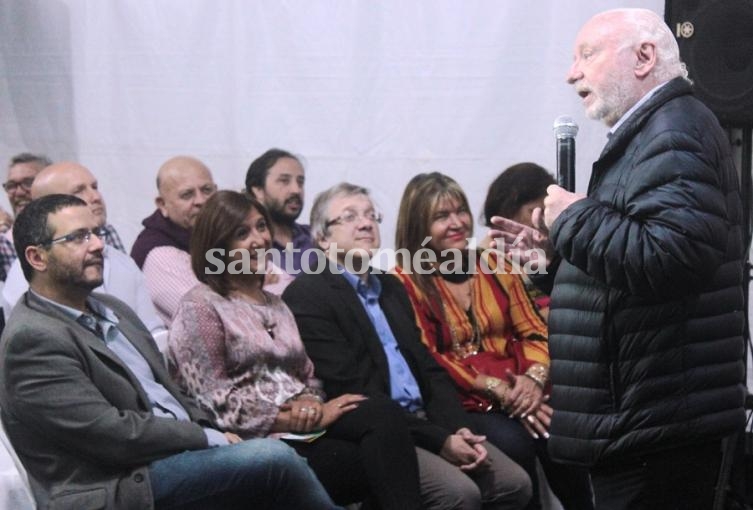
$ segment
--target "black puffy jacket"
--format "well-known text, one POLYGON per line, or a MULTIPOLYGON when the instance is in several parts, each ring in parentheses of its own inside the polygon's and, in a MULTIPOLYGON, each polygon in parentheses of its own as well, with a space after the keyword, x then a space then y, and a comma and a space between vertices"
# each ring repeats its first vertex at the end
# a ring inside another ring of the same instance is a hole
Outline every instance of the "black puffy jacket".
POLYGON ((554 458, 587 466, 725 436, 744 424, 743 337, 744 318, 742 284, 743 237, 740 224, 742 212, 736 172, 726 137, 712 113, 692 95, 690 85, 679 77, 657 91, 614 133, 592 170, 587 198, 570 205, 551 226, 551 239, 562 261, 555 275, 549 323, 554 415, 549 446, 554 458))

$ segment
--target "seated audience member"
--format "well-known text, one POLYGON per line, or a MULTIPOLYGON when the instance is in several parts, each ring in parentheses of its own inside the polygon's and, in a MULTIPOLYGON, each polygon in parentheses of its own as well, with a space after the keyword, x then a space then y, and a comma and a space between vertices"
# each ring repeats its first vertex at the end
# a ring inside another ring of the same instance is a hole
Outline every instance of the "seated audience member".
POLYGON ((0 207, 0 233, 4 234, 8 232, 12 228, 13 222, 13 216, 7 211, 4 208, 0 207))
MULTIPOLYGON (((547 193, 547 187, 556 183, 555 179, 542 167, 534 163, 524 162, 512 166, 503 171, 492 183, 488 190, 483 209, 483 220, 485 225, 490 228, 495 228, 491 221, 491 217, 498 216, 507 218, 527 226, 534 228, 531 217, 534 209, 539 208, 543 209, 543 203, 547 193)), ((549 296, 532 284, 526 273, 521 271, 527 290, 545 318, 548 318, 549 296)))
POLYGON ((381 219, 366 189, 345 182, 322 193, 316 198, 311 214, 311 222, 315 240, 328 258, 321 272, 300 275, 285 290, 283 297, 295 316, 307 352, 314 364, 316 376, 323 381, 325 391, 331 396, 353 393, 363 394, 371 398, 392 398, 402 407, 404 419, 408 422, 417 452, 423 504, 426 508, 454 508, 467 510, 482 508, 524 508, 531 496, 530 480, 523 470, 495 447, 471 431, 469 415, 462 410, 458 396, 445 372, 436 363, 420 340, 409 301, 401 284, 393 275, 383 274, 368 268, 372 254, 380 244, 379 224, 381 219))
POLYGON ((12 215, 0 207, 0 281, 4 282, 7 278, 7 274, 13 262, 16 258, 15 250, 12 241, 12 237, 8 237, 8 233, 12 234, 13 217, 12 215))
MULTIPOLYGON (((46 156, 28 153, 21 153, 12 157, 7 170, 7 179, 3 186, 12 209, 13 214, 17 216, 31 199, 31 186, 35 176, 44 168, 52 163, 46 156)), ((3 211, 2 225, 4 230, 0 237, 0 280, 4 282, 16 255, 12 240, 12 228, 13 220, 7 212, 3 211)))
POLYGON ((158 195, 155 201, 158 209, 142 221, 144 228, 137 237, 131 249, 131 256, 144 273, 151 298, 162 320, 169 326, 182 296, 199 282, 192 272, 189 252, 190 232, 202 207, 208 198, 216 192, 216 187, 209 169, 198 159, 187 156, 177 156, 167 160, 159 169, 156 180, 158 195))
POLYGON ((401 415, 400 407, 389 399, 346 393, 326 402, 313 373, 314 368, 304 349, 292 314, 279 297, 262 289, 266 269, 259 267, 258 250, 267 251, 271 244, 270 220, 262 205, 248 195, 231 191, 219 191, 206 202, 192 231, 191 258, 194 273, 201 282, 184 296, 172 324, 169 345, 170 358, 184 387, 212 417, 219 428, 244 438, 316 433, 326 430, 326 434, 311 441, 294 441, 290 443, 308 462, 334 500, 342 505, 372 498, 380 509, 421 509, 417 461, 409 430, 401 415), (248 267, 240 271, 244 256, 248 267), (219 260, 224 269, 215 265, 219 260))
MULTIPOLYGON (((191 269, 189 246, 192 228, 201 209, 209 197, 215 193, 217 188, 210 171, 200 160, 189 156, 177 156, 165 161, 158 171, 157 182, 158 196, 155 200, 158 209, 142 222, 144 228, 138 236, 131 250, 131 256, 144 273, 151 298, 165 324, 170 325, 183 295, 199 283, 191 269)), ((291 279, 281 274, 282 270, 269 266, 276 275, 269 277, 266 289, 278 295, 291 279)))
POLYGON ((396 231, 396 251, 404 250, 409 256, 397 258, 396 274, 405 287, 414 310, 422 341, 451 377, 477 430, 493 444, 526 469, 534 484, 534 497, 527 508, 541 508, 538 493, 535 461, 537 452, 553 489, 565 508, 582 510, 592 508, 590 491, 586 471, 553 463, 545 453, 551 409, 544 401, 549 369, 547 326, 526 292, 520 275, 512 273, 512 266, 494 251, 469 251, 467 239, 473 236, 471 214, 466 196, 454 180, 438 172, 416 175, 409 183, 402 197, 396 231), (431 250, 419 260, 412 255, 422 248, 431 250))
POLYGON ((295 222, 303 210, 305 174, 304 169, 299 158, 287 151, 273 148, 267 151, 252 162, 246 174, 246 191, 254 195, 267 209, 271 218, 274 235, 271 248, 279 258, 278 264, 287 272, 295 277, 307 268, 302 262, 303 257, 308 254, 308 267, 314 267, 317 259, 316 254, 311 251, 307 254, 306 251, 314 248, 309 226, 295 222))
POLYGON ((502 216, 533 228, 531 217, 534 208, 543 208, 543 203, 547 193, 547 187, 556 183, 554 177, 542 167, 534 163, 524 162, 510 166, 499 175, 489 187, 483 209, 484 221, 488 227, 492 228, 491 217, 496 216, 502 216))
POLYGON ((15 307, 2 338, 0 353, 0 414, 9 439, 28 472, 37 507, 70 510, 89 508, 125 509, 196 508, 206 509, 287 508, 331 509, 336 508, 304 460, 282 442, 264 439, 241 441, 238 436, 209 428, 209 419, 169 378, 153 339, 133 311, 115 297, 91 292, 102 284, 104 236, 101 220, 83 200, 69 195, 49 195, 29 203, 17 219, 14 241, 30 288, 15 307))
MULTIPOLYGON (((110 294, 123 301, 132 308, 150 331, 161 348, 165 347, 167 331, 164 324, 158 316, 144 285, 144 276, 127 255, 113 246, 107 246, 104 251, 103 284, 97 291, 110 294)), ((103 241, 107 243, 115 229, 106 223, 107 216, 105 201, 98 189, 97 181, 90 171, 79 164, 70 162, 61 162, 47 167, 36 176, 32 184, 31 195, 33 199, 52 194, 69 194, 79 197, 85 201, 103 229, 103 241)), ((7 318, 12 308, 28 288, 28 283, 24 277, 20 262, 16 261, 12 266, 2 292, 4 311, 7 318)))

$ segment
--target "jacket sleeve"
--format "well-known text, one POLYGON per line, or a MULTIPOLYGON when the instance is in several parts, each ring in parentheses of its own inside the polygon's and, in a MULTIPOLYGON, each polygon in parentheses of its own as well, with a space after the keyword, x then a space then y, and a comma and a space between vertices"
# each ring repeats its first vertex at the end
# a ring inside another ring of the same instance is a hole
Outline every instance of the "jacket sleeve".
MULTIPOLYGON (((359 332, 348 330, 343 324, 349 322, 345 316, 352 312, 337 306, 340 300, 335 299, 334 290, 329 290, 326 283, 317 275, 301 275, 284 291, 283 298, 294 315, 308 354, 314 363, 316 376, 323 381, 325 391, 330 399, 345 393, 353 393, 390 398, 389 383, 378 374, 370 354, 365 348, 364 341, 359 332)), ((405 413, 406 418, 415 444, 437 454, 451 432, 441 425, 405 413)))
POLYGON ((723 261, 729 227, 726 206, 726 198, 720 189, 719 180, 713 163, 703 156, 708 151, 700 140, 685 132, 666 130, 654 136, 639 140, 633 145, 644 145, 622 157, 631 159, 630 167, 623 170, 626 174, 624 189, 612 192, 617 196, 624 192, 624 207, 589 198, 579 200, 563 211, 551 227, 551 238, 558 253, 567 261, 606 285, 622 289, 632 294, 670 298, 693 292, 706 282, 723 261))
POLYGON ((334 296, 324 288, 327 284, 315 275, 312 279, 306 275, 301 275, 287 287, 283 294, 283 299, 293 314, 307 353, 314 365, 316 377, 322 381, 325 392, 330 399, 345 393, 374 394, 386 392, 377 383, 376 378, 368 376, 369 361, 365 355, 359 356, 355 342, 350 340, 347 332, 343 329, 340 315, 348 311, 338 311, 332 302, 334 296))
MULTIPOLYGON (((48 438, 105 466, 133 468, 183 451, 207 448, 207 439, 202 427, 192 422, 154 416, 151 412, 117 408, 103 394, 93 380, 77 344, 64 338, 67 332, 32 327, 20 331, 12 337, 4 337, 5 348, 2 378, 6 400, 9 404, 4 412, 12 413, 17 420, 36 430, 39 436, 48 438)), ((130 390, 130 382, 124 378, 123 383, 130 390)), ((105 382, 115 383, 113 379, 105 382)))
POLYGON ((417 377, 427 414, 432 423, 441 426, 442 434, 434 435, 427 432, 427 440, 431 446, 426 448, 436 452, 440 449, 447 437, 447 431, 454 432, 463 427, 470 427, 470 421, 461 404, 461 399, 450 376, 444 368, 438 364, 433 355, 422 341, 420 332, 415 320, 413 307, 405 289, 397 276, 389 274, 382 278, 384 289, 383 306, 397 339, 400 349, 417 377))

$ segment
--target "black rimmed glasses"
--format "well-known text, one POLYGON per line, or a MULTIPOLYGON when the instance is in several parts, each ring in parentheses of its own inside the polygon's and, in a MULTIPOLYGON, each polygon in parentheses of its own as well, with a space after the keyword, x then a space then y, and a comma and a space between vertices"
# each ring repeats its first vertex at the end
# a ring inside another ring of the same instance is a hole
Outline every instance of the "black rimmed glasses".
POLYGON ((29 177, 23 179, 19 181, 14 181, 10 180, 2 184, 2 188, 3 187, 7 193, 11 193, 20 187, 25 191, 29 191, 30 190, 34 180, 34 177, 29 177))
POLYGON ((336 217, 325 222, 325 228, 328 228, 333 225, 342 225, 351 224, 361 218, 380 224, 382 222, 383 216, 380 212, 374 211, 368 211, 362 214, 360 214, 354 211, 349 210, 336 217))
POLYGON ((66 235, 55 238, 41 244, 41 246, 49 247, 55 244, 66 243, 70 243, 76 245, 88 244, 93 234, 102 240, 105 240, 108 234, 107 229, 103 227, 98 227, 93 229, 88 229, 82 228, 66 235))

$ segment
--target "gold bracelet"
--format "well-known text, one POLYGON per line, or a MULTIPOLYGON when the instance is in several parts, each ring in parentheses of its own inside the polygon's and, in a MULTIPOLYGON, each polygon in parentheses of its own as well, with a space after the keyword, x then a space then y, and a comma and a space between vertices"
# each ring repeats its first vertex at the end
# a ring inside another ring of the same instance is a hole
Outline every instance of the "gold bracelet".
POLYGON ((530 366, 524 375, 532 379, 543 391, 548 381, 548 367, 539 363, 530 366))
POLYGON ((493 390, 501 384, 502 384, 502 380, 498 378, 494 377, 486 377, 485 384, 485 392, 491 399, 496 399, 496 396, 493 390))

